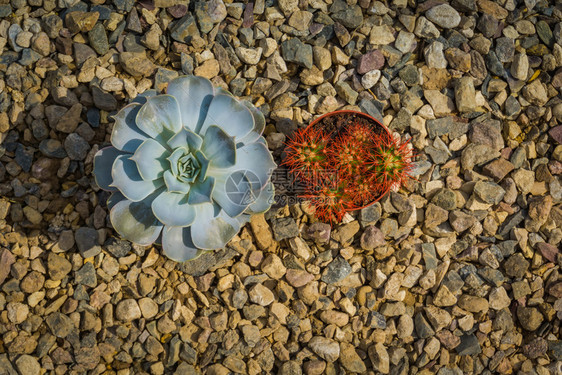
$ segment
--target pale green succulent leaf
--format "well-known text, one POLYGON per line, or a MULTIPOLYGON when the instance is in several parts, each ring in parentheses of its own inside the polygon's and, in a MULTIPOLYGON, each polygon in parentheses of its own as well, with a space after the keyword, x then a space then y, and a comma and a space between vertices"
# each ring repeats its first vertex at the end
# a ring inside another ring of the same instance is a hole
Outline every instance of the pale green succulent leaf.
POLYGON ((206 179, 208 171, 210 164, 209 159, 199 150, 198 149, 195 153, 196 158, 199 163, 200 167, 199 173, 197 177, 199 181, 202 181, 206 179))
POLYGON ((246 107, 231 96, 221 94, 215 96, 211 102, 206 118, 199 133, 204 134, 209 126, 216 125, 229 135, 236 138, 236 140, 241 139, 251 131, 254 126, 254 122, 252 114, 246 107))
POLYGON ((132 102, 141 104, 141 105, 145 104, 149 97, 157 96, 159 93, 157 90, 153 89, 149 89, 138 95, 132 100, 132 102))
POLYGON ((274 202, 274 198, 275 192, 274 186, 272 182, 268 182, 264 187, 259 193, 255 201, 250 204, 246 213, 254 214, 255 213, 262 213, 267 211, 271 206, 274 202))
POLYGON ((230 217, 214 204, 206 203, 196 206, 197 214, 196 219, 191 227, 191 232, 193 244, 198 248, 208 250, 222 249, 240 230, 240 221, 230 217))
POLYGON ((182 129, 168 141, 168 145, 173 149, 181 147, 188 148, 192 153, 196 150, 200 149, 203 142, 202 137, 190 130, 182 126, 182 129))
POLYGON ((107 206, 108 210, 110 210, 118 203, 122 201, 127 199, 121 192, 117 191, 116 191, 112 193, 111 194, 107 201, 107 206))
POLYGON ((193 244, 191 236, 191 227, 177 227, 165 226, 162 233, 162 247, 164 252, 169 258, 178 262, 181 262, 197 258, 203 251, 199 249, 193 244))
POLYGON ((172 80, 168 85, 167 90, 167 94, 174 96, 177 100, 180 106, 182 123, 184 127, 193 131, 198 131, 207 115, 209 106, 215 92, 212 84, 207 78, 192 76, 184 76, 172 80))
POLYGON ((236 146, 233 137, 230 136, 217 126, 212 125, 206 131, 201 150, 209 161, 211 166, 218 168, 227 168, 235 165, 236 159, 236 146))
POLYGON ((198 181, 191 185, 190 191, 188 195, 188 203, 190 204, 197 205, 211 202, 212 193, 214 188, 215 183, 215 179, 209 175, 204 181, 198 181))
POLYGON ((163 226, 153 214, 151 206, 152 200, 158 193, 156 192, 146 199, 138 202, 133 202, 129 200, 122 200, 114 205, 110 212, 110 218, 114 228, 122 237, 140 245, 146 246, 155 242, 158 238, 162 230, 163 226))
POLYGON ((162 179, 151 181, 147 181, 143 180, 139 173, 135 162, 130 159, 128 155, 122 155, 117 157, 113 165, 112 172, 112 177, 113 181, 112 186, 116 187, 128 199, 135 202, 143 200, 165 183, 162 179))
POLYGON ((183 156, 188 152, 186 148, 176 148, 171 154, 168 158, 172 174, 176 177, 179 173, 178 166, 179 159, 183 156))
POLYGON ((173 175, 171 171, 166 170, 163 175, 166 186, 169 192, 179 193, 186 194, 189 192, 191 185, 188 183, 179 180, 173 175))
POLYGON ((188 203, 188 196, 185 194, 169 192, 164 192, 157 197, 156 197, 152 203, 152 209, 156 217, 164 224, 170 226, 180 226, 178 227, 188 226, 192 224, 195 218, 196 212, 194 207, 188 203))
POLYGON ((144 140, 148 139, 148 135, 141 130, 139 128, 136 123, 136 118, 141 107, 141 104, 136 103, 132 103, 126 106, 113 117, 115 121, 111 136, 111 142, 114 147, 122 151, 133 153, 144 140))
POLYGON ((156 141, 152 139, 147 139, 138 147, 131 159, 136 163, 139 173, 143 179, 148 181, 155 180, 162 177, 165 170, 170 169, 170 164, 167 159, 171 153, 156 141))
MULTIPOLYGON (((237 149, 237 161, 235 166, 228 169, 231 173, 237 170, 246 171, 250 171, 259 179, 260 185, 259 189, 261 190, 269 180, 272 172, 277 166, 274 161, 273 158, 266 145, 260 142, 254 142, 237 149)), ((214 170, 213 173, 217 173, 214 170)))
POLYGON ((234 218, 238 221, 238 222, 241 228, 243 226, 250 221, 251 215, 249 214, 244 213, 234 218))
POLYGON ((254 126, 251 132, 250 132, 245 136, 241 139, 238 139, 237 142, 245 144, 251 143, 257 141, 260 137, 264 130, 266 125, 265 118, 263 114, 259 109, 254 106, 249 102, 245 100, 241 101, 241 103, 248 108, 252 115, 254 120, 254 126))
MULTIPOLYGON (((224 211, 231 217, 236 217, 243 213, 256 198, 256 195, 259 194, 259 184, 253 184, 243 171, 237 171, 232 174, 216 174, 215 185, 212 197, 215 202, 219 204, 224 211)), ((249 175, 253 180, 253 174, 249 175)))
POLYGON ((137 126, 144 132, 164 146, 168 140, 182 129, 180 109, 177 101, 172 95, 160 95, 148 98, 147 102, 142 106, 137 115, 136 120, 137 126))
POLYGON ((234 96, 230 91, 226 90, 221 87, 216 87, 215 90, 215 95, 225 95, 230 96, 234 98, 234 96))
POLYGON ((114 180, 111 175, 112 167, 114 162, 117 157, 126 154, 123 152, 118 150, 114 147, 105 147, 97 152, 94 158, 94 166, 93 171, 95 180, 97 185, 102 189, 108 191, 117 191, 117 188, 110 186, 114 180))

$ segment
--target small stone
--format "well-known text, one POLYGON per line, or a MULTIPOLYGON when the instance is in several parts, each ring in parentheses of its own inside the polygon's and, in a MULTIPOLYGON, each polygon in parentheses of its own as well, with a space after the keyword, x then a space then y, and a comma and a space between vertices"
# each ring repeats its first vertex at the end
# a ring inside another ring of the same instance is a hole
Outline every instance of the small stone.
POLYGON ((331 16, 334 20, 340 23, 344 26, 349 29, 355 29, 359 27, 363 22, 363 12, 360 6, 356 4, 350 5, 342 0, 335 0, 330 8, 331 16))
POLYGON ((120 301, 117 305, 115 312, 116 318, 124 322, 130 322, 137 319, 140 319, 142 315, 141 311, 137 302, 135 299, 127 299, 120 301))
POLYGON ((497 310, 501 310, 501 309, 509 307, 511 303, 511 300, 507 294, 507 293, 503 287, 497 287, 492 290, 489 295, 489 304, 490 308, 497 310))
POLYGON ((355 105, 358 95, 358 93, 354 90, 351 87, 347 82, 346 82, 341 81, 336 84, 335 88, 339 96, 351 105, 355 105))
POLYGON ((434 24, 426 18, 421 15, 417 20, 416 25, 414 30, 414 34, 422 38, 436 38, 440 36, 440 32, 434 24))
POLYGON ((380 229, 372 225, 366 227, 362 235, 360 240, 361 248, 365 250, 369 251, 386 244, 386 239, 385 241, 384 235, 380 229))
POLYGON ((75 240, 79 250, 85 258, 93 257, 101 252, 101 248, 99 244, 99 238, 98 233, 95 229, 86 227, 82 227, 77 229, 75 233, 75 240))
POLYGON ((428 338, 434 335, 436 333, 435 332, 421 313, 417 313, 414 319, 414 323, 416 332, 419 338, 428 338))
POLYGON ((328 243, 330 239, 331 229, 330 225, 323 223, 319 222, 315 222, 308 227, 307 232, 308 237, 314 241, 319 244, 323 244, 328 243))
POLYGON ((80 32, 86 32, 92 30, 96 23, 99 17, 99 12, 90 12, 74 11, 66 14, 65 21, 66 25, 70 32, 74 34, 80 32))
POLYGON ((143 52, 121 52, 119 55, 119 61, 125 71, 135 77, 143 77, 151 75, 157 67, 145 56, 147 55, 143 52))
POLYGON ((108 111, 112 111, 117 109, 117 102, 113 95, 106 92, 95 86, 92 89, 92 94, 94 103, 97 108, 108 111))
POLYGON ((92 287, 96 287, 97 283, 96 271, 92 263, 89 262, 84 264, 79 271, 76 272, 75 279, 76 283, 92 287))
POLYGON ((104 27, 101 23, 97 23, 88 33, 88 39, 92 48, 100 55, 103 55, 108 52, 110 46, 108 40, 106 32, 104 27))
POLYGON ((157 314, 159 309, 157 304, 153 299, 149 298, 141 298, 138 302, 139 307, 143 317, 146 319, 150 319, 156 316, 157 314))
POLYGON ((329 284, 336 283, 344 279, 351 273, 352 269, 348 262, 342 257, 338 256, 328 265, 322 275, 321 280, 329 284))
POLYGON ((90 148, 89 143, 79 135, 75 133, 70 133, 66 138, 64 143, 64 147, 66 152, 68 156, 71 160, 76 160, 81 161, 85 159, 90 148))
POLYGON ((479 343, 477 337, 473 334, 465 335, 461 336, 460 340, 460 344, 456 348, 456 352, 460 355, 474 355, 479 354, 482 350, 479 343))
POLYGON ((463 77, 457 81, 455 88, 455 99, 457 108, 459 112, 471 112, 477 109, 475 90, 472 77, 463 77))
POLYGON ((390 358, 388 353, 383 343, 379 343, 370 346, 368 350, 368 355, 371 362, 374 370, 380 373, 384 374, 388 374, 390 370, 390 358))
POLYGON ((529 62, 528 58, 526 54, 520 54, 516 54, 511 65, 511 73, 515 79, 523 80, 523 81, 527 79, 529 67, 529 62))
POLYGON ((409 337, 412 335, 414 328, 414 323, 412 318, 408 315, 401 315, 398 321, 397 330, 397 334, 399 338, 404 339, 409 337))
POLYGON ((236 53, 240 60, 246 64, 253 65, 257 65, 260 60, 263 51, 261 47, 255 48, 250 49, 250 48, 237 47, 236 49, 236 53))
POLYGON ((307 11, 297 10, 291 14, 288 20, 288 25, 300 31, 304 31, 307 30, 313 17, 313 14, 307 11))
POLYGON ((6 307, 7 311, 7 316, 10 321, 14 324, 18 324, 22 323, 27 319, 29 312, 29 307, 23 303, 15 302, 9 302, 6 307))
POLYGON ((527 307, 521 306, 517 308, 517 315, 519 322, 524 329, 528 331, 534 331, 538 329, 542 323, 544 319, 543 315, 539 311, 539 310, 533 307, 527 307))
POLYGON ((281 45, 281 50, 285 61, 289 62, 293 62, 305 68, 311 69, 313 64, 313 55, 312 46, 308 44, 304 44, 299 38, 293 38, 283 42, 281 45))
POLYGON ((478 181, 474 186, 474 194, 483 201, 490 204, 499 204, 503 198, 505 194, 505 190, 499 185, 490 181, 478 181))
POLYGON ((66 259, 63 256, 52 253, 49 253, 47 261, 47 266, 50 278, 56 281, 61 280, 71 271, 72 267, 71 263, 66 259))
POLYGON ((270 254, 263 261, 260 269, 273 279, 280 279, 284 276, 287 271, 286 267, 283 264, 282 260, 278 256, 274 254, 270 254))
POLYGON ((292 13, 298 9, 299 1, 297 0, 278 0, 278 5, 280 9, 286 16, 290 16, 292 13))
POLYGON ((522 90, 523 95, 526 100, 533 104, 537 106, 543 106, 547 103, 548 99, 547 91, 543 85, 539 80, 535 80, 529 84, 525 85, 522 90))
POLYGON ((280 241, 285 239, 292 238, 298 236, 299 232, 298 226, 293 218, 287 217, 285 218, 281 218, 272 220, 272 227, 274 235, 276 241, 280 241))
POLYGON ((379 80, 381 76, 381 71, 377 69, 365 73, 361 79, 361 83, 362 85, 365 89, 369 89, 373 87, 379 80))
POLYGON ((548 243, 542 242, 541 242, 536 245, 537 250, 541 253, 542 256, 548 260, 553 263, 557 261, 557 257, 559 253, 559 249, 555 246, 548 243))
POLYGON ((549 130, 549 134, 557 143, 562 144, 562 125, 561 125, 553 127, 549 130))
POLYGON ((200 37, 199 30, 195 19, 191 13, 188 13, 180 19, 176 21, 170 29, 170 36, 175 40, 181 43, 190 43, 194 37, 200 37))
POLYGON ((430 8, 425 14, 426 18, 441 27, 450 29, 458 26, 461 20, 461 18, 459 14, 454 8, 447 4, 441 4, 430 8))
POLYGON ((340 345, 340 355, 339 360, 344 368, 348 371, 352 373, 365 373, 367 369, 365 364, 361 358, 357 353, 354 345, 347 343, 342 342, 340 345))
POLYGON ((456 304, 457 303, 457 299, 454 295, 449 289, 446 285, 441 285, 437 291, 436 295, 435 295, 433 303, 437 306, 444 307, 452 306, 456 304))
POLYGON ((41 366, 36 358, 30 355, 24 354, 19 357, 15 362, 17 368, 20 374, 31 375, 41 375, 41 366))
POLYGON ((78 103, 72 106, 59 120, 56 125, 56 130, 66 133, 72 133, 77 127, 80 121, 80 117, 82 109, 82 105, 78 103))
POLYGON ((378 50, 373 50, 361 56, 358 60, 356 69, 358 74, 364 74, 371 71, 376 70, 380 70, 384 65, 385 59, 381 51, 377 49, 378 50))
POLYGON ((71 318, 59 312, 54 312, 46 317, 45 321, 50 329, 51 333, 55 336, 60 338, 64 338, 68 336, 73 330, 78 334, 78 330, 75 326, 71 318))
POLYGON ((195 75, 207 78, 207 79, 211 79, 215 77, 219 74, 220 70, 220 66, 218 61, 215 59, 209 59, 211 60, 207 60, 202 64, 196 68, 195 67, 194 73, 195 75))
POLYGON ((258 327, 253 325, 244 325, 241 330, 245 340, 249 347, 254 347, 257 345, 261 338, 260 332, 258 327))
POLYGON ((381 25, 379 26, 374 26, 372 27, 369 40, 371 44, 380 46, 384 46, 394 42, 395 38, 394 29, 387 25, 381 25))
POLYGON ((286 274, 286 278, 290 285, 297 288, 304 286, 308 284, 314 280, 314 276, 311 274, 303 270, 289 269, 286 274))
POLYGON ((547 352, 548 348, 548 342, 544 338, 538 337, 532 341, 527 344, 523 346, 523 352, 527 357, 531 359, 535 359, 541 357, 547 352))
POLYGON ((268 306, 274 301, 275 297, 273 293, 270 289, 265 286, 261 284, 255 284, 249 291, 249 297, 252 302, 261 306, 268 306))
POLYGON ((335 362, 340 356, 340 347, 337 342, 327 338, 320 336, 314 336, 308 343, 308 345, 313 352, 323 359, 329 362, 335 362))
POLYGON ((522 254, 516 253, 508 258, 508 260, 504 263, 504 267, 506 271, 507 275, 517 278, 522 278, 525 274, 530 265, 530 263, 526 260, 522 254))

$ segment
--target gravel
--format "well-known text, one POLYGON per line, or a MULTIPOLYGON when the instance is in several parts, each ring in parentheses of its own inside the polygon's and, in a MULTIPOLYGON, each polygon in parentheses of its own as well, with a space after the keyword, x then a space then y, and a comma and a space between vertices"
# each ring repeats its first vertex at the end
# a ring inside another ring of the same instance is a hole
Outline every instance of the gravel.
POLYGON ((562 11, 548 2, 468 0, 445 2, 367 1, 195 1, 188 5, 170 0, 95 2, 14 0, 0 4, 0 188, 3 197, 0 201, 0 310, 5 311, 0 372, 10 374, 126 372, 160 374, 208 373, 287 374, 360 373, 517 373, 556 374, 562 369, 560 252, 562 240, 562 99, 562 11), (342 225, 317 223, 308 205, 294 195, 285 196, 288 181, 276 181, 277 195, 291 203, 255 217, 225 249, 203 255, 194 262, 178 264, 167 259, 158 247, 139 247, 119 238, 107 221, 106 193, 97 189, 91 175, 93 154, 109 142, 115 113, 137 95, 151 89, 164 90, 173 77, 192 73, 209 78, 213 83, 257 104, 267 118, 266 139, 278 165, 283 162, 284 141, 296 130, 322 114, 339 109, 364 110, 410 141, 416 151, 412 181, 375 204, 346 216, 342 225))

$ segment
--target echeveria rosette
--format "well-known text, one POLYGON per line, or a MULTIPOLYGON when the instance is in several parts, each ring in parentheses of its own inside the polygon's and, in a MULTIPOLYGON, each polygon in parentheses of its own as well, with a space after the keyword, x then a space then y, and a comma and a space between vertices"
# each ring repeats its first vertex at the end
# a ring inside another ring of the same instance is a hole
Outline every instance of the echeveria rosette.
POLYGON ((204 251, 220 249, 237 234, 253 213, 268 211, 274 192, 270 179, 272 170, 276 167, 262 134, 266 123, 263 114, 247 101, 239 101, 226 91, 214 87, 208 79, 192 76, 183 76, 170 81, 166 95, 158 95, 153 91, 143 94, 117 113, 111 137, 112 146, 101 149, 94 158, 94 176, 99 187, 112 192, 107 204, 110 211, 110 219, 115 230, 124 238, 141 245, 161 243, 164 253, 173 260, 183 261, 195 258, 204 251))

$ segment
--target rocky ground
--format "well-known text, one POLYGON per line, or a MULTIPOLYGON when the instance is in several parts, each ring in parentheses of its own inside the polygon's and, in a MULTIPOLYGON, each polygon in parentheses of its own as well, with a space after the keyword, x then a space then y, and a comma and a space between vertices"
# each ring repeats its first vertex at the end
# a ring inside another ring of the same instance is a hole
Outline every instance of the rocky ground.
POLYGON ((188 374, 192 373, 367 374, 560 374, 562 370, 560 250, 562 235, 562 99, 562 2, 527 0, 379 1, 361 0, 257 0, 252 2, 151 0, 0 0, 0 357, 0 374, 188 374), (359 109, 373 115, 412 142, 419 155, 415 164, 417 180, 333 227, 316 222, 307 203, 276 208, 253 219, 225 249, 182 265, 163 257, 159 248, 140 248, 116 237, 107 219, 106 195, 95 186, 91 173, 93 154, 108 141, 112 126, 111 115, 139 93, 151 88, 163 89, 170 79, 184 73, 204 76, 238 96, 250 98, 266 115, 268 144, 279 162, 286 137, 318 115, 341 108, 359 109))

